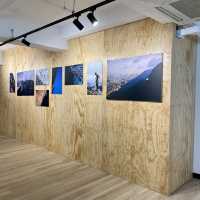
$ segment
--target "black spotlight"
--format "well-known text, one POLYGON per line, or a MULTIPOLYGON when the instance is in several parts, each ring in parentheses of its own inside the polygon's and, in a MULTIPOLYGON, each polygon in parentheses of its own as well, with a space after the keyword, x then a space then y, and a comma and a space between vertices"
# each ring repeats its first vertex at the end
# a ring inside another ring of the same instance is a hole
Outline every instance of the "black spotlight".
POLYGON ((84 25, 80 22, 78 18, 76 18, 73 22, 74 24, 80 31, 84 29, 84 25))
POLYGON ((29 42, 24 38, 23 38, 21 42, 25 45, 29 47, 30 47, 31 43, 29 42))
POLYGON ((95 18, 94 13, 95 12, 90 12, 87 16, 89 20, 93 25, 93 26, 97 26, 98 24, 98 20, 95 18))

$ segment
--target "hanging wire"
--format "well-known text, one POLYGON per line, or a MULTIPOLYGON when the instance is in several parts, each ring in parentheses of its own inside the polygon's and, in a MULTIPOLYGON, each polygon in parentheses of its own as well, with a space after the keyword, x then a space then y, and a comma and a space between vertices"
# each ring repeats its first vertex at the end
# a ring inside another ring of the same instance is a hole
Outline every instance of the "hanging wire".
POLYGON ((76 7, 76 0, 74 0, 73 3, 73 7, 72 14, 75 13, 76 7))
POLYGON ((71 10, 67 5, 66 0, 64 0, 64 10, 66 10, 73 14, 76 12, 76 0, 73 0, 72 5, 73 3, 71 10))
POLYGON ((14 38, 14 29, 12 29, 14 28, 10 29, 11 34, 11 38, 14 38))
POLYGON ((64 10, 66 10, 71 13, 73 12, 72 9, 68 8, 66 1, 67 0, 64 0, 64 10))

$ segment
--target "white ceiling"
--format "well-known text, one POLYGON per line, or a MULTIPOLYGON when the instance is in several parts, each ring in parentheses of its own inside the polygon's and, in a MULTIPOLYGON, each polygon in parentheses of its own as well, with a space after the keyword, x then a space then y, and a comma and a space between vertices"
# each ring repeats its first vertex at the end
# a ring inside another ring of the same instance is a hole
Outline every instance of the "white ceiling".
MULTIPOLYGON (((142 19, 146 17, 151 17, 162 22, 171 21, 162 15, 157 13, 151 9, 151 5, 160 5, 166 3, 166 1, 175 1, 173 0, 116 0, 116 1, 101 8, 97 9, 95 14, 100 23, 97 27, 93 27, 89 22, 86 15, 80 16, 80 21, 84 24, 85 28, 82 32, 78 31, 76 27, 72 24, 72 20, 67 21, 45 30, 32 35, 27 38, 31 43, 45 48, 58 49, 65 49, 67 45, 66 40, 79 36, 93 32, 134 21, 142 19)), ((61 18, 70 14, 69 10, 64 8, 64 1, 68 9, 72 9, 73 5, 73 0, 0 0, 0 42, 3 41, 1 38, 11 38, 11 29, 14 29, 14 35, 16 36, 53 21, 57 19, 61 18)), ((95 4, 104 0, 76 0, 76 11, 77 11, 95 4)))
MULTIPOLYGON (((11 37, 11 29, 14 29, 14 35, 16 36, 53 21, 68 15, 71 14, 69 10, 64 9, 64 2, 66 2, 66 7, 72 10, 73 6, 73 0, 7 0, 0 0, 0 37, 7 38, 11 37)), ((123 3, 123 0, 119 0, 106 6, 98 9, 96 12, 96 16, 100 22, 99 26, 94 28, 87 19, 85 15, 80 17, 80 19, 84 24, 86 28, 82 32, 78 31, 76 27, 72 24, 72 20, 67 21, 57 25, 44 31, 42 31, 33 35, 28 38, 32 43, 54 48, 58 48, 62 49, 66 48, 66 43, 67 39, 75 37, 107 28, 113 26, 144 18, 144 16, 139 13, 132 8, 123 3)), ((76 0, 76 9, 77 11, 102 1, 103 0, 76 0)))

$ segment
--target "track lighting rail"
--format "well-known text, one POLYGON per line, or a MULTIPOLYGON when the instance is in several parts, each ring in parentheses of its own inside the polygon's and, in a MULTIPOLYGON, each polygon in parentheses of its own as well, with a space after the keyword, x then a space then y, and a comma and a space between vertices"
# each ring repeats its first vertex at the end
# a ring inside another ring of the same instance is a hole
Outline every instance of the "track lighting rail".
POLYGON ((95 10, 100 7, 102 7, 115 1, 117 0, 106 0, 101 2, 84 9, 80 11, 73 13, 70 15, 63 18, 57 20, 45 25, 38 28, 25 33, 16 37, 12 38, 9 39, 1 43, 0 46, 2 46, 9 43, 13 42, 20 39, 25 38, 29 35, 30 35, 43 30, 60 23, 64 21, 66 21, 72 18, 78 17, 85 13, 94 11, 95 10))

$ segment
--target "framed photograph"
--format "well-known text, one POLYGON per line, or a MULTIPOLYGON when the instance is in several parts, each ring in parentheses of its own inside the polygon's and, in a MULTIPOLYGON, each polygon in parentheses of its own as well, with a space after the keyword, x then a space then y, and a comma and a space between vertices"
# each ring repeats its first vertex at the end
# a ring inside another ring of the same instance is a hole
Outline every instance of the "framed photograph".
POLYGON ((87 90, 87 94, 90 95, 102 95, 102 90, 103 86, 102 88, 103 78, 103 66, 102 62, 98 61, 94 62, 93 62, 88 65, 88 73, 87 90))
POLYGON ((67 66, 65 68, 65 85, 83 85, 83 64, 77 64, 79 65, 67 66))
POLYGON ((10 86, 9 89, 10 87, 9 91, 10 89, 10 93, 15 93, 15 77, 13 73, 10 73, 9 79, 10 81, 10 86))
POLYGON ((18 72, 17 75, 17 96, 34 96, 34 80, 35 74, 34 70, 29 70, 31 71, 18 72))
POLYGON ((121 59, 113 60, 108 60, 108 68, 107 91, 107 100, 118 100, 137 101, 158 102, 162 102, 162 93, 163 71, 163 54, 149 54, 151 55, 138 56, 130 58, 121 59))
POLYGON ((49 107, 49 90, 36 90, 36 106, 43 107, 49 107))
POLYGON ((52 94, 62 94, 62 67, 55 67, 57 68, 53 68, 52 71, 52 94))
POLYGON ((36 72, 36 85, 38 86, 45 85, 49 85, 49 69, 47 68, 45 69, 37 69, 36 72))

